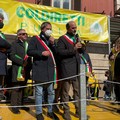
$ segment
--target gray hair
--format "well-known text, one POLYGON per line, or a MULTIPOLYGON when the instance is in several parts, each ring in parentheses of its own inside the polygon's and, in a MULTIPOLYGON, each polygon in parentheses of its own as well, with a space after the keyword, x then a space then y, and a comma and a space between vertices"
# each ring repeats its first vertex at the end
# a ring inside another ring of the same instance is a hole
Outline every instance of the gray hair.
POLYGON ((17 35, 18 35, 20 31, 24 30, 26 29, 18 29, 17 31, 17 35))
POLYGON ((41 30, 43 30, 47 25, 51 25, 51 23, 49 22, 43 22, 41 25, 41 30))

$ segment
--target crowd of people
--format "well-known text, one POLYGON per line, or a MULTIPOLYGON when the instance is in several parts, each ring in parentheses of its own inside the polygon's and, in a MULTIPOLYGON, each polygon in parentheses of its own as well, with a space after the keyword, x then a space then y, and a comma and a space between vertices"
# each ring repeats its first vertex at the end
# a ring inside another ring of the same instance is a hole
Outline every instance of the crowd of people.
MULTIPOLYGON (((80 64, 85 64, 86 68, 86 82, 88 83, 89 74, 91 73, 93 76, 92 69, 92 64, 89 56, 86 51, 86 47, 84 43, 82 43, 80 38, 77 33, 77 24, 73 21, 69 21, 66 25, 66 33, 58 38, 57 42, 52 35, 52 26, 50 22, 44 22, 40 25, 41 30, 40 34, 31 38, 29 42, 27 41, 28 35, 25 29, 17 29, 17 39, 11 44, 6 40, 2 32, 0 32, 0 88, 2 88, 4 84, 7 68, 7 58, 12 61, 12 75, 11 86, 16 88, 11 90, 10 100, 11 110, 14 114, 20 114, 20 109, 27 110, 28 112, 29 108, 24 106, 24 101, 23 103, 24 90, 23 86, 27 84, 27 80, 30 79, 30 71, 32 71, 32 79, 36 85, 35 88, 35 94, 36 116, 36 120, 44 120, 43 112, 42 109, 43 99, 47 100, 48 106, 48 116, 53 119, 58 119, 54 112, 55 108, 59 111, 56 105, 52 105, 53 103, 57 103, 59 98, 63 103, 63 118, 66 120, 71 120, 70 109, 68 104, 69 98, 69 93, 70 87, 72 84, 73 92, 73 96, 74 100, 78 101, 78 102, 75 102, 75 115, 78 119, 80 113, 79 108, 79 94, 79 81, 78 77, 70 78, 68 77, 78 75, 80 72, 80 64), (64 81, 56 81, 61 78, 65 78, 69 78, 64 81)), ((120 76, 118 67, 120 62, 118 62, 120 54, 117 51, 115 62, 115 69, 114 73, 116 82, 119 82, 119 76, 120 76)), ((120 96, 118 95, 118 91, 120 95, 120 86, 116 84, 115 87, 116 91, 116 95, 117 101, 120 101, 120 96)), ((0 29, 2 29, 4 24, 3 23, 4 17, 0 12, 0 29)), ((2 99, 2 95, 3 89, 0 92, 0 99, 2 99)), ((120 48, 118 42, 117 43, 117 49, 120 48)), ((92 91, 92 92, 96 90, 96 88, 92 89, 92 91)), ((109 58, 111 59, 112 54, 109 58)))

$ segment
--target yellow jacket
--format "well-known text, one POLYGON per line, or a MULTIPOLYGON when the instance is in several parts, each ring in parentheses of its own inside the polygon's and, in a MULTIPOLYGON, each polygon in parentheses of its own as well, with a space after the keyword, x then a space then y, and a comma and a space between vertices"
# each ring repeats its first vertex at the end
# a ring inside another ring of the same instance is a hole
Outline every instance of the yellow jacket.
POLYGON ((97 80, 95 75, 93 76, 92 74, 88 79, 88 83, 90 86, 90 87, 94 88, 99 86, 98 81, 99 80, 97 80), (95 85, 95 83, 96 83, 96 84, 95 85))

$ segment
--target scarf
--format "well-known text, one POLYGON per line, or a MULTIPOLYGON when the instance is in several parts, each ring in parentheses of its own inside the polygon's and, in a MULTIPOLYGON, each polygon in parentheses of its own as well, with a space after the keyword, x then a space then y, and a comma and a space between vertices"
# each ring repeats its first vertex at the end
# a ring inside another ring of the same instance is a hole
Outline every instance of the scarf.
POLYGON ((74 37, 71 37, 71 39, 68 35, 64 35, 64 38, 72 45, 74 45, 74 37))
POLYGON ((0 31, 0 37, 4 39, 5 41, 6 39, 3 33, 0 31))
POLYGON ((91 68, 89 64, 89 62, 87 62, 86 58, 81 54, 80 56, 84 62, 86 66, 85 70, 87 74, 88 73, 91 73, 91 68))
MULTIPOLYGON (((23 66, 19 66, 17 76, 17 80, 20 81, 25 81, 25 70, 23 66)), ((28 44, 25 40, 24 46, 25 44, 25 55, 24 60, 25 62, 28 58, 27 52, 28 44)), ((23 59, 21 57, 16 54, 15 53, 15 57, 19 58, 17 59, 23 59)))

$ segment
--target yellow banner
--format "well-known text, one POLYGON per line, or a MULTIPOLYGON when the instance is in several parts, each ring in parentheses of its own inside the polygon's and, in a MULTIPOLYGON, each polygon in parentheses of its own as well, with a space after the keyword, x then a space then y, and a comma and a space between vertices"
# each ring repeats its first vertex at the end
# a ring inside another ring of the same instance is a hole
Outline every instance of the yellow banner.
POLYGON ((21 2, 13 1, 7 0, 9 1, 0 0, 0 13, 3 13, 5 19, 4 21, 5 25, 2 31, 7 34, 16 34, 16 31, 21 28, 25 29, 31 37, 33 35, 38 35, 40 32, 40 27, 41 23, 45 21, 49 21, 52 25, 53 35, 56 39, 57 38, 62 35, 66 33, 66 29, 65 26, 67 22, 72 20, 76 22, 78 31, 77 31, 82 40, 88 40, 98 42, 108 42, 109 37, 108 28, 108 18, 106 15, 94 14, 82 12, 74 11, 70 10, 62 9, 51 7, 39 5, 32 4, 21 2))

